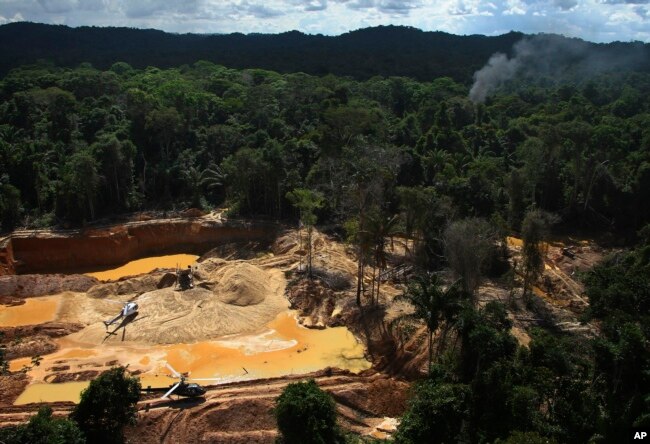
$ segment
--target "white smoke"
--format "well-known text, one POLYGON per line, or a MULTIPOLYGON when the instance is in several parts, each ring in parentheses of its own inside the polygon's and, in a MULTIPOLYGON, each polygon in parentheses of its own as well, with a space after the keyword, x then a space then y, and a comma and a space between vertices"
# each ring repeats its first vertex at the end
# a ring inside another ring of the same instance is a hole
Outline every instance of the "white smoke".
POLYGON ((538 72, 548 72, 552 60, 558 61, 568 56, 572 57, 585 50, 586 42, 571 40, 551 35, 538 35, 531 38, 525 38, 514 44, 512 58, 508 58, 505 54, 497 53, 491 56, 487 64, 474 74, 474 83, 468 96, 474 103, 484 102, 487 96, 504 82, 513 78, 520 71, 526 69, 534 69, 538 72))
POLYGON ((470 100, 476 103, 480 103, 484 102, 488 94, 495 88, 505 81, 512 78, 516 73, 519 66, 519 60, 515 58, 510 59, 504 54, 498 52, 491 56, 486 65, 474 74, 475 81, 470 90, 469 95, 470 100))
POLYGON ((559 80, 567 74, 578 75, 585 77, 608 70, 614 70, 625 66, 630 67, 643 60, 646 56, 642 45, 625 46, 624 51, 618 52, 618 48, 591 44, 581 40, 554 35, 541 34, 528 38, 522 39, 513 46, 512 57, 499 53, 492 55, 485 66, 474 73, 474 83, 470 89, 469 98, 475 103, 482 103, 497 88, 507 81, 520 74, 547 75, 559 80))

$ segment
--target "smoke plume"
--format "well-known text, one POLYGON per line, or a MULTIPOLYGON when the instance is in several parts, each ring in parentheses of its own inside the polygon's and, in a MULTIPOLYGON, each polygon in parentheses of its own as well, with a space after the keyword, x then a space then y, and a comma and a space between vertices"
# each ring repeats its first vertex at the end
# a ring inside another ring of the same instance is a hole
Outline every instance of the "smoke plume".
POLYGON ((540 34, 522 39, 513 46, 511 58, 502 53, 496 53, 491 56, 486 65, 474 73, 474 82, 470 90, 469 97, 474 103, 482 103, 497 88, 507 81, 521 75, 547 76, 559 81, 569 77, 583 79, 608 70, 616 70, 624 67, 631 68, 645 64, 647 60, 647 51, 643 44, 638 43, 601 45, 555 35, 540 34))
POLYGON ((474 74, 475 81, 470 90, 469 95, 470 100, 476 103, 480 103, 484 102, 488 94, 495 88, 505 81, 512 78, 516 74, 519 63, 517 57, 510 59, 504 54, 498 52, 491 56, 486 65, 474 74))

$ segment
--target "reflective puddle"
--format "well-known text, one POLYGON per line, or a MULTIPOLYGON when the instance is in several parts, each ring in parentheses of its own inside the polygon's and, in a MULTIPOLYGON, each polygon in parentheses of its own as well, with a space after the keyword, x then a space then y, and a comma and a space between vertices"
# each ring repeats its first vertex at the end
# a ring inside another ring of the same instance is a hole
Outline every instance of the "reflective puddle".
POLYGON ((0 305, 0 327, 14 327, 19 326, 40 324, 52 321, 56 316, 60 301, 60 296, 44 296, 46 297, 29 298, 25 299, 25 303, 21 305, 11 306, 4 306, 0 305))
POLYGON ((21 395, 17 399, 14 404, 17 405, 22 405, 30 403, 43 402, 50 402, 69 401, 79 403, 81 391, 89 385, 89 381, 83 382, 72 382, 56 384, 40 383, 29 385, 21 395))
POLYGON ((187 344, 172 345, 166 349, 165 358, 177 371, 191 371, 193 377, 208 378, 217 378, 221 380, 232 380, 273 377, 282 375, 307 373, 328 367, 336 367, 356 372, 369 368, 371 364, 364 358, 364 348, 346 327, 338 327, 321 330, 308 329, 298 325, 294 312, 284 312, 268 325, 271 330, 255 336, 236 336, 215 341, 187 344))
POLYGON ((116 280, 123 277, 147 273, 152 271, 157 268, 186 268, 197 260, 200 256, 188 254, 177 254, 175 255, 170 255, 142 258, 127 263, 117 268, 99 271, 95 272, 85 273, 86 275, 91 276, 103 281, 112 280, 116 280))

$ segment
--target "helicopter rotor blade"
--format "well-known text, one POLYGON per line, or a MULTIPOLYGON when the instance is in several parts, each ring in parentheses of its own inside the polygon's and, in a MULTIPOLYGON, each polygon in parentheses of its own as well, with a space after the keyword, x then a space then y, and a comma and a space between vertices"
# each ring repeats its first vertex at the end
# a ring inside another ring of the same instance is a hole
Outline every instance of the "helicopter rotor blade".
POLYGON ((165 363, 166 366, 172 373, 176 378, 180 378, 182 375, 178 372, 168 363, 165 363))
POLYGON ((173 386, 170 390, 161 397, 161 399, 165 399, 170 395, 180 386, 181 382, 179 382, 173 386))

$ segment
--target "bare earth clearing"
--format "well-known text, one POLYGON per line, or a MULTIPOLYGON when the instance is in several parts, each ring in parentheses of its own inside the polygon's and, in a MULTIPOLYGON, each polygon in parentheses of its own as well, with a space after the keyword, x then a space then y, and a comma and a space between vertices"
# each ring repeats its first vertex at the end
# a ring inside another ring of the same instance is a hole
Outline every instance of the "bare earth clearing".
MULTIPOLYGON (((317 278, 314 282, 296 280, 305 253, 296 231, 286 231, 265 247, 255 240, 221 245, 202 256, 195 268, 195 289, 177 292, 171 268, 103 283, 83 275, 29 275, 0 277, 0 328, 14 375, 0 377, 0 426, 22 422, 38 409, 38 404, 13 405, 27 384, 36 391, 29 400, 38 401, 44 394, 38 391, 38 382, 88 381, 112 365, 121 364, 142 377, 143 385, 166 386, 174 380, 164 378, 163 362, 169 362, 179 371, 192 371, 192 377, 217 377, 222 383, 209 388, 204 400, 183 400, 161 403, 148 394, 141 402, 138 426, 126 432, 132 442, 273 442, 277 433, 271 410, 274 401, 287 383, 312 377, 336 399, 342 426, 359 433, 382 437, 396 425, 394 419, 402 414, 410 385, 403 381, 426 373, 426 334, 422 326, 406 336, 390 327, 390 321, 411 310, 408 305, 392 301, 403 289, 402 276, 396 273, 381 284, 380 305, 359 310, 354 303, 357 265, 350 248, 319 232, 314 233, 314 262, 317 278), (112 318, 126 301, 136 301, 140 307, 137 317, 106 329, 102 321, 112 318), (35 355, 43 356, 40 365, 21 373, 35 355)), ((525 346, 530 339, 526 331, 534 326, 555 323, 562 329, 588 335, 596 328, 576 321, 587 305, 576 271, 586 270, 605 254, 594 242, 566 239, 548 246, 545 275, 536 289, 535 310, 525 309, 516 291, 502 281, 486 281, 479 291, 480 303, 497 299, 509 304, 514 322, 513 333, 525 346), (574 259, 562 254, 562 248, 572 248, 574 259)), ((404 240, 394 239, 389 243, 390 267, 396 267, 405 261, 404 240)), ((512 264, 520 260, 520 240, 508 238, 512 264)), ((57 414, 69 412, 72 402, 50 402, 57 414)), ((370 289, 371 269, 364 279, 370 289)))

